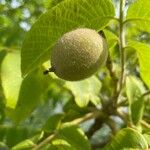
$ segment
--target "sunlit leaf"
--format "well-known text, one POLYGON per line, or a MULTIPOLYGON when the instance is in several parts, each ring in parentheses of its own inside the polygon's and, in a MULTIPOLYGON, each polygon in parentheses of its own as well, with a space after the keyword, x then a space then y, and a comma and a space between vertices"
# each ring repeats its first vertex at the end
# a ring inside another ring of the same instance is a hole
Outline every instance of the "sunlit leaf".
POLYGON ((149 131, 144 133, 145 134, 143 134, 145 139, 146 139, 147 142, 149 147, 150 147, 150 129, 149 127, 149 131))
POLYGON ((42 82, 41 77, 41 72, 40 72, 37 70, 35 70, 35 71, 29 74, 23 81, 20 88, 19 96, 18 101, 16 107, 10 115, 15 122, 17 123, 21 121, 27 117, 40 102, 43 90, 42 82))
POLYGON ((150 21, 150 8, 149 10, 150 6, 150 1, 148 0, 138 0, 130 6, 129 7, 127 12, 127 16, 126 18, 129 22, 130 20, 133 25, 134 23, 134 26, 144 31, 150 32, 150 25, 149 27, 150 21))
POLYGON ((50 51, 56 42, 61 36, 63 34, 68 31, 75 29, 79 27, 85 27, 92 28, 96 30, 99 30, 103 28, 107 25, 114 15, 114 8, 110 0, 76 0, 65 0, 48 11, 40 17, 38 21, 34 24, 29 32, 28 32, 22 47, 21 54, 21 66, 22 74, 25 75, 31 71, 33 69, 42 64, 45 60, 49 59, 50 55, 50 51))
POLYGON ((66 141, 62 139, 57 139, 51 142, 53 143, 46 149, 51 150, 57 150, 55 149, 64 150, 77 150, 75 148, 66 141))
POLYGON ((134 41, 130 41, 128 45, 137 51, 139 61, 140 67, 140 74, 142 78, 146 85, 150 88, 150 60, 149 62, 150 58, 150 45, 139 42, 134 41))
POLYGON ((92 77, 81 81, 71 82, 67 81, 65 86, 70 90, 71 90, 71 91, 75 98, 76 103, 81 107, 85 107, 89 102, 90 100, 93 104, 97 105, 96 104, 100 103, 100 100, 98 96, 99 92, 101 88, 101 83, 98 79, 98 78, 94 76, 92 77))
POLYGON ((8 113, 14 120, 19 122, 28 116, 39 102, 42 92, 42 86, 41 75, 40 77, 41 72, 39 73, 36 71, 35 71, 31 73, 25 78, 24 79, 21 77, 20 64, 20 53, 17 51, 12 51, 14 52, 9 52, 5 57, 2 63, 1 72, 2 81, 2 85, 6 99, 6 107, 13 111, 11 111, 8 113))
POLYGON ((2 83, 3 88, 6 99, 6 107, 15 108, 15 106, 16 106, 19 94, 19 92, 22 80, 21 76, 20 65, 20 53, 16 51, 15 52, 11 52, 7 54, 2 63, 1 69, 1 73, 2 83))

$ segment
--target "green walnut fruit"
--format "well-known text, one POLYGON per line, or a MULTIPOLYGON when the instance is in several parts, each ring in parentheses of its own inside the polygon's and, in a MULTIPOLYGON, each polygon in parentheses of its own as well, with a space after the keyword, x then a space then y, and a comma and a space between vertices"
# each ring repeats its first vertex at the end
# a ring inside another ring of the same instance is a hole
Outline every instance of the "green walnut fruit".
POLYGON ((63 79, 71 81, 76 81, 84 79, 94 74, 99 68, 106 61, 108 53, 107 44, 104 38, 100 35, 94 30, 86 28, 80 28, 75 30, 74 30, 63 35, 58 41, 54 47, 51 56, 51 62, 52 68, 51 68, 57 76, 63 79))

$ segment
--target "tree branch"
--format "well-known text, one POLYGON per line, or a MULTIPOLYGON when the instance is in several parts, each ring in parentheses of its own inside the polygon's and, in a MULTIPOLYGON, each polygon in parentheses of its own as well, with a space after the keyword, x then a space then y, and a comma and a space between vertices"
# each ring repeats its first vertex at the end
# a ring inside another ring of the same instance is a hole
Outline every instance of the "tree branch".
POLYGON ((150 95, 150 91, 148 91, 144 93, 141 97, 144 97, 150 95))
MULTIPOLYGON (((77 125, 93 118, 104 117, 105 115, 103 112, 99 111, 94 111, 96 112, 89 113, 84 116, 80 118, 75 119, 75 120, 68 122, 66 122, 72 124, 77 125)), ((42 142, 35 146, 32 150, 38 150, 42 148, 42 147, 48 143, 49 143, 57 136, 57 132, 56 132, 52 134, 42 141, 42 142)), ((65 124, 64 122, 62 125, 65 124)))
POLYGON ((121 92, 123 86, 124 80, 124 73, 125 57, 124 53, 125 41, 124 26, 124 14, 125 0, 120 0, 120 9, 119 13, 120 11, 119 22, 119 45, 120 55, 121 71, 120 78, 118 84, 116 97, 114 101, 114 105, 116 105, 118 100, 118 98, 121 92))
POLYGON ((145 127, 150 129, 150 124, 143 120, 141 120, 140 123, 145 127))
POLYGON ((41 148, 45 145, 51 141, 55 138, 57 134, 55 133, 49 136, 44 140, 33 148, 32 150, 37 150, 41 148))
POLYGON ((107 117, 108 119, 107 115, 101 115, 101 117, 95 118, 95 122, 94 123, 90 128, 86 134, 89 139, 90 139, 97 130, 101 128, 103 124, 106 119, 107 117))

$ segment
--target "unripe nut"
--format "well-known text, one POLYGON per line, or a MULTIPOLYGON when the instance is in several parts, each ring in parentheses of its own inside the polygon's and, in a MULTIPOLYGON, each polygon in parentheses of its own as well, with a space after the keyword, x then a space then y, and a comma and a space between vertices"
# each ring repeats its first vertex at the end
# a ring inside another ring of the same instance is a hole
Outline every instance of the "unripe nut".
POLYGON ((51 58, 51 64, 55 74, 59 77, 66 80, 72 81, 76 81, 84 79, 89 77, 95 73, 105 62, 107 58, 108 52, 107 44, 105 39, 94 30, 86 28, 81 28, 74 30, 67 33, 62 36, 58 41, 54 47, 52 51, 51 58))

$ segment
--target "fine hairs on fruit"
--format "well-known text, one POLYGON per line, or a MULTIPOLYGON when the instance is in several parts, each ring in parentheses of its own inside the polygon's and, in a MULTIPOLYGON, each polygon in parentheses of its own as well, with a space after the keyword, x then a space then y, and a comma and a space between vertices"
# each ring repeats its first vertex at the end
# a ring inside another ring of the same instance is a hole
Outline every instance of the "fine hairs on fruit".
POLYGON ((84 79, 89 77, 95 73, 105 62, 107 58, 108 54, 108 50, 106 40, 99 34, 94 30, 86 28, 79 28, 77 29, 64 34, 57 42, 52 51, 51 56, 51 65, 52 67, 48 70, 44 72, 45 74, 49 72, 54 72, 59 78, 70 81, 76 81, 84 79))

